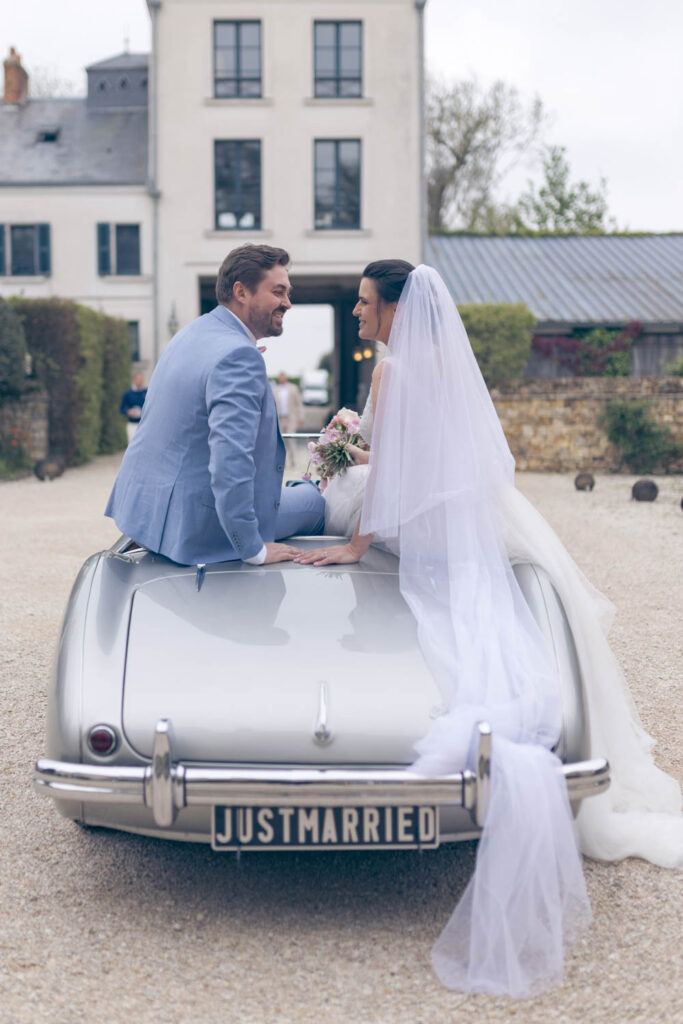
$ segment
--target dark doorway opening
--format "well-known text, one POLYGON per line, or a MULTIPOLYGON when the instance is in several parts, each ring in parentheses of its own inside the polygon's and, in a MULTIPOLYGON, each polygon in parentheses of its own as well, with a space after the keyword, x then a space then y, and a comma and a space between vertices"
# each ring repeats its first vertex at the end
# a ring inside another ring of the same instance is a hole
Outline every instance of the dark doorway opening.
MULTIPOLYGON (((334 313, 333 405, 337 408, 347 405, 361 412, 368 394, 375 358, 367 358, 368 346, 359 346, 357 323, 352 313, 357 301, 359 275, 347 276, 301 275, 293 273, 291 277, 294 302, 298 304, 322 304, 332 306, 334 313)), ((201 277, 199 281, 199 315, 209 312, 215 307, 215 278, 201 277)))

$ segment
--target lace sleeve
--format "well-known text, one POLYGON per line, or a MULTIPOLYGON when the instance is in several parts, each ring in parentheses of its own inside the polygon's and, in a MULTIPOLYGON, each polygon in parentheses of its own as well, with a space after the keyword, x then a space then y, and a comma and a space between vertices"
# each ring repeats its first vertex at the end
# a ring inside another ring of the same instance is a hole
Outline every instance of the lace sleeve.
POLYGON ((359 433, 369 446, 372 442, 372 435, 374 416, 372 397, 372 390, 370 390, 359 423, 359 433))

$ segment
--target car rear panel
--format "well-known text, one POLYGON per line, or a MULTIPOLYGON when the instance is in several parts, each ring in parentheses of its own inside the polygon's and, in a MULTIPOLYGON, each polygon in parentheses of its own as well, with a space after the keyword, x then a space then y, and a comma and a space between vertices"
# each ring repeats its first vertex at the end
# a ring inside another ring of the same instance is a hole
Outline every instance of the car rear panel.
POLYGON ((143 756, 151 756, 151 743, 157 719, 167 717, 174 723, 173 754, 184 761, 325 764, 410 764, 414 759, 413 745, 428 729, 442 699, 419 651, 414 620, 400 595, 396 574, 335 567, 323 570, 289 564, 283 567, 244 567, 206 573, 199 590, 194 574, 174 575, 145 582, 133 594, 126 657, 123 702, 123 728, 129 743, 143 756))

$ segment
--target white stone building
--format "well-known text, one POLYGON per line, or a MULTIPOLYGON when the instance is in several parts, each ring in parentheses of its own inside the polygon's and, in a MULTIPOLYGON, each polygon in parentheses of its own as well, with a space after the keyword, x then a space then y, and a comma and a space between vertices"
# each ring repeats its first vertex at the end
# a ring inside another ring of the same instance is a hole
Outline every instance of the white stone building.
POLYGON ((350 316, 360 271, 369 260, 392 256, 418 261, 422 253, 422 0, 147 0, 153 27, 151 55, 124 54, 88 68, 88 99, 32 100, 15 55, 5 61, 5 96, 0 112, 0 295, 70 297, 127 320, 141 364, 151 367, 176 327, 212 307, 216 269, 229 249, 246 241, 262 241, 289 249, 296 302, 326 302, 335 306, 338 400, 354 401, 370 367, 352 360, 356 333, 350 316))

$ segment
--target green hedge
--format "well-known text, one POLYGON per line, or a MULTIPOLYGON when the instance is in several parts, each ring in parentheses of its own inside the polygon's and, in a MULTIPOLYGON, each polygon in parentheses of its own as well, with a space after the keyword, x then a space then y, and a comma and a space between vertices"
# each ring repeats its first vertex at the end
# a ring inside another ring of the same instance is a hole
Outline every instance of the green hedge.
POLYGON ((48 444, 51 453, 63 455, 67 463, 72 463, 76 449, 76 430, 80 401, 76 388, 76 381, 80 360, 80 344, 74 303, 55 299, 35 300, 16 298, 11 300, 13 308, 22 317, 28 348, 32 358, 33 375, 45 386, 49 396, 48 444))
POLYGON ((79 413, 74 425, 76 445, 71 464, 76 465, 90 461, 99 451, 103 386, 104 317, 93 310, 77 304, 75 311, 79 345, 80 363, 75 382, 76 392, 78 396, 79 413))
POLYGON ((611 401, 607 406, 601 422, 610 441, 618 448, 621 458, 620 469, 624 466, 636 473, 667 472, 671 463, 680 457, 681 449, 666 426, 660 426, 652 416, 646 401, 640 400, 630 401, 611 401))
POLYGON ((99 446, 99 454, 111 454, 125 449, 127 445, 126 419, 119 412, 122 395, 130 388, 131 378, 131 360, 127 326, 125 320, 104 316, 103 383, 100 417, 101 422, 99 446))
POLYGON ((0 298, 0 402, 5 398, 17 397, 21 392, 25 377, 26 355, 27 350, 24 331, 20 317, 16 313, 11 307, 8 302, 0 298))
POLYGON ((77 465, 88 461, 99 453, 120 450, 126 443, 125 425, 118 411, 122 393, 129 387, 130 361, 125 323, 105 316, 85 306, 59 299, 32 300, 14 297, 10 304, 22 319, 28 348, 32 358, 34 376, 45 386, 49 395, 49 453, 62 455, 68 465, 77 465))
POLYGON ((491 387, 503 380, 521 377, 531 351, 532 334, 537 320, 524 304, 478 304, 458 306, 459 311, 466 329, 476 358, 487 385, 491 387))
POLYGON ((15 438, 6 439, 0 437, 0 480, 11 479, 25 475, 30 471, 34 462, 15 438))

